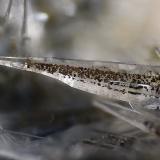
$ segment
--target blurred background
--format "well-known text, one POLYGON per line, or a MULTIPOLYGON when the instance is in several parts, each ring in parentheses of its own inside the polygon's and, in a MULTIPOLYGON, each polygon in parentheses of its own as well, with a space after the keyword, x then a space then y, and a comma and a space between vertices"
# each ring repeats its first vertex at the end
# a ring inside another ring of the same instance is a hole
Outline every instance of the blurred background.
MULTIPOLYGON (((159 147, 159 139, 145 135, 135 128, 122 121, 119 120, 94 108, 92 104, 93 95, 73 89, 52 79, 36 74, 0 67, 0 127, 17 132, 20 134, 2 131, 0 135, 0 153, 1 159, 28 159, 41 160, 45 159, 58 160, 75 159, 79 160, 98 159, 159 159, 158 147, 159 147), (33 137, 27 136, 19 133, 27 133, 38 137, 33 137)), ((160 52, 160 37, 159 8, 160 4, 160 0, 0 0, 0 56, 25 56, 52 57, 78 59, 116 61, 146 64, 159 64, 160 52)))
POLYGON ((25 38, 25 45, 27 45, 27 54, 37 56, 51 56, 71 58, 102 60, 121 61, 144 63, 159 63, 159 55, 158 53, 160 40, 159 35, 160 30, 159 17, 159 7, 160 3, 159 0, 114 0, 44 0, 26 0, 25 5, 23 4, 23 0, 11 0, 12 6, 8 9, 9 0, 0 0, 1 30, 1 46, 0 53, 1 55, 10 54, 21 55, 20 50, 22 47, 20 42, 22 38, 25 38), (6 16, 6 21, 1 20, 6 16), (24 16, 24 5, 26 9, 24 16), (1 27, 5 24, 5 28, 1 27))

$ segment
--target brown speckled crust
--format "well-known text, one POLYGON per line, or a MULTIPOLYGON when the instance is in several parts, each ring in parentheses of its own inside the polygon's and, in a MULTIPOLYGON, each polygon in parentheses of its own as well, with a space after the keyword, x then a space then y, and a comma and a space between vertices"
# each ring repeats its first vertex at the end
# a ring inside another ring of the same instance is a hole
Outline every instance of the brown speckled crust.
POLYGON ((123 94, 127 93, 134 94, 142 94, 148 96, 160 97, 160 74, 156 74, 156 75, 150 71, 144 74, 133 74, 122 71, 117 72, 110 70, 105 70, 93 67, 89 68, 74 66, 59 64, 53 64, 27 62, 27 68, 32 68, 37 69, 42 71, 46 71, 49 73, 53 74, 56 72, 68 77, 85 83, 86 81, 90 81, 90 83, 94 83, 95 85, 103 87, 107 87, 109 89, 120 92, 123 94))

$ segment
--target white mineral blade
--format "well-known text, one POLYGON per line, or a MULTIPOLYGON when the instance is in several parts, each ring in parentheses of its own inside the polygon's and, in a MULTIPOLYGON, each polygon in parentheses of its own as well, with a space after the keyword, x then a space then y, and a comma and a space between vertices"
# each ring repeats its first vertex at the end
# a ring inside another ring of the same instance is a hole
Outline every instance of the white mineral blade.
POLYGON ((75 60, 69 60, 53 58, 45 58, 27 57, 29 58, 21 57, 0 57, 0 65, 18 69, 37 73, 59 80, 64 83, 74 88, 94 94, 109 98, 111 98, 131 102, 137 101, 140 102, 152 99, 151 98, 155 99, 160 97, 159 84, 160 72, 159 70, 160 66, 152 66, 129 64, 114 62, 89 61, 75 60), (58 69, 52 72, 54 65, 56 65, 58 69), (99 83, 96 78, 98 75, 101 80, 99 83), (133 79, 140 81, 138 82, 133 82, 132 83, 133 79), (82 71, 79 75, 80 67, 82 71), (66 70, 66 75, 62 70, 66 70), (156 82, 152 82, 155 78, 156 82), (69 69, 66 69, 68 65, 69 69), (107 81, 104 80, 107 78, 107 81), (98 73, 95 72, 98 71, 98 73), (94 74, 91 73, 94 72, 94 74))

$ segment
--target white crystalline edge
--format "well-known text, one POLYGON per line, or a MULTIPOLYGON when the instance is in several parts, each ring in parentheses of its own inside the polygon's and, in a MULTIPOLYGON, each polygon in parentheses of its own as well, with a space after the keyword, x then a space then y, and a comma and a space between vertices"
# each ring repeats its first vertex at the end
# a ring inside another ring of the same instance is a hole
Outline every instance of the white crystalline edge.
POLYGON ((3 66, 10 67, 11 68, 15 68, 19 69, 24 70, 25 64, 24 64, 20 62, 13 62, 4 60, 0 60, 0 65, 3 66))

